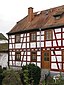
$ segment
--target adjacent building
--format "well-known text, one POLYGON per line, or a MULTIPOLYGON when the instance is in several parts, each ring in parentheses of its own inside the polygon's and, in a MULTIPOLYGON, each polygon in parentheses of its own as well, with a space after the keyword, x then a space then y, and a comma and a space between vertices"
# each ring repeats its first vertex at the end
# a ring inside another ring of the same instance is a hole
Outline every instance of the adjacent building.
POLYGON ((8 41, 6 37, 1 33, 0 34, 0 66, 4 67, 8 67, 8 41))

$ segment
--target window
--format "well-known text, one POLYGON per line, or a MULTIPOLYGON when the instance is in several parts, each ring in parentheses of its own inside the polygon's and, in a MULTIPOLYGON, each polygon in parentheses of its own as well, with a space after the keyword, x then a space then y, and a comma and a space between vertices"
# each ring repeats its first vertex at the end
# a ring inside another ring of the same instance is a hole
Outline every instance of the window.
POLYGON ((56 16, 55 19, 57 19, 57 20, 61 18, 60 14, 59 16, 56 16))
POLYGON ((32 32, 34 33, 30 33, 30 41, 36 41, 37 37, 36 39, 36 32, 32 32))
POLYGON ((15 59, 16 61, 20 61, 21 59, 21 52, 16 52, 15 59))
POLYGON ((52 40, 52 34, 53 36, 52 31, 53 30, 49 30, 45 31, 45 40, 52 40))
POLYGON ((57 12, 57 13, 53 15, 56 20, 57 18, 57 20, 61 18, 64 13, 63 11, 61 11, 57 12))
POLYGON ((20 34, 16 34, 18 35, 15 35, 15 42, 19 43, 20 41, 20 34))
POLYGON ((49 53, 48 52, 44 52, 44 61, 49 61, 49 53))
POLYGON ((35 52, 31 52, 31 61, 33 62, 37 60, 37 53, 35 52))

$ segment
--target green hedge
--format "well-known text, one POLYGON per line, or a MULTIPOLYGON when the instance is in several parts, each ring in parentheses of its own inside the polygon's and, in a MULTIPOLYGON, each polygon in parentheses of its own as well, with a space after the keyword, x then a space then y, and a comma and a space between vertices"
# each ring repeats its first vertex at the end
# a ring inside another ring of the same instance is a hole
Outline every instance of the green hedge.
POLYGON ((1 65, 0 68, 0 85, 2 85, 2 81, 4 77, 3 74, 4 69, 2 69, 1 65))
POLYGON ((41 69, 37 66, 33 64, 30 64, 22 67, 22 72, 21 79, 24 85, 27 85, 28 82, 28 85, 31 85, 33 82, 33 85, 38 85, 40 80, 41 74, 41 69))
POLYGON ((3 72, 4 78, 2 82, 2 85, 22 85, 19 73, 13 70, 9 69, 10 70, 7 70, 3 72))

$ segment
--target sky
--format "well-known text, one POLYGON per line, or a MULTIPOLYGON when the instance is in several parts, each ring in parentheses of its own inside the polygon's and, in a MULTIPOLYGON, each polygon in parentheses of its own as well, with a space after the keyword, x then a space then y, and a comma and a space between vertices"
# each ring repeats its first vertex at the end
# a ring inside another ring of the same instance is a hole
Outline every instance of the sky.
POLYGON ((28 9, 29 7, 33 7, 34 8, 34 12, 39 11, 40 11, 51 8, 59 6, 64 5, 64 0, 0 0, 0 33, 3 33, 7 38, 7 34, 5 33, 7 33, 13 28, 16 23, 17 22, 25 17, 28 13, 28 9))

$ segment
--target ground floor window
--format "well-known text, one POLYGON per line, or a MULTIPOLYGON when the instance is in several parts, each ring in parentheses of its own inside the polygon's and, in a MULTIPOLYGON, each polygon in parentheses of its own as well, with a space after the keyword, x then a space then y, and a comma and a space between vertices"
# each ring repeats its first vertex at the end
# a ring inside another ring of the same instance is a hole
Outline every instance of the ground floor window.
POLYGON ((21 52, 16 52, 15 56, 15 60, 18 61, 22 60, 21 59, 21 52))
POLYGON ((31 52, 31 60, 32 62, 37 61, 37 52, 31 52))

